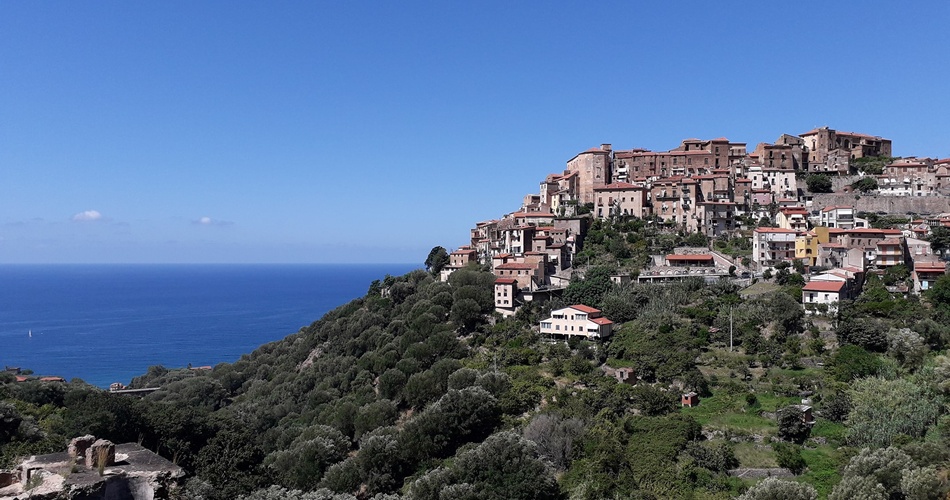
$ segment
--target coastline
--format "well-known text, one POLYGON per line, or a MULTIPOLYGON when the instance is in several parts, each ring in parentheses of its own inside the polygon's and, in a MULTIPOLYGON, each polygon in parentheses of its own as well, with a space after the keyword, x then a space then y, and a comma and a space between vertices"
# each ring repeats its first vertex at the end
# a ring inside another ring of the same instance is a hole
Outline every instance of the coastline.
POLYGON ((152 364, 176 367, 212 365, 234 361, 265 344, 280 339, 321 318, 327 312, 365 294, 371 282, 388 274, 401 275, 420 266, 409 264, 1 264, 0 269, 0 302, 11 305, 0 313, 0 340, 9 347, 0 355, 0 366, 17 366, 43 376, 59 376, 68 380, 78 378, 104 389, 114 382, 128 383, 131 378, 145 373, 152 364))

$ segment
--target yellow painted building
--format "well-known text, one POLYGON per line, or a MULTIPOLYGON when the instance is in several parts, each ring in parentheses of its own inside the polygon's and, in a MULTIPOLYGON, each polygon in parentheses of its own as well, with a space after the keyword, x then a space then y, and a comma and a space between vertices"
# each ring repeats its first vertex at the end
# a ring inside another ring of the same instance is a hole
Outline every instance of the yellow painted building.
POLYGON ((813 230, 803 233, 796 237, 795 242, 795 259, 802 260, 805 265, 811 266, 815 264, 818 254, 818 244, 829 243, 829 228, 822 226, 816 226, 813 230))

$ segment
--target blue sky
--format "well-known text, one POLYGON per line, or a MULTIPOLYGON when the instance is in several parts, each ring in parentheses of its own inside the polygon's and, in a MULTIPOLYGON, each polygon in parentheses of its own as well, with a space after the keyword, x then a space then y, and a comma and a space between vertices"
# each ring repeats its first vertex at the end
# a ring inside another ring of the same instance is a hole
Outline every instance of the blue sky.
POLYGON ((452 248, 465 244, 472 224, 516 210, 524 193, 534 192, 546 173, 560 171, 574 154, 604 142, 626 148, 671 149, 685 137, 720 137, 754 144, 823 125, 892 138, 895 154, 950 158, 950 56, 950 2, 833 2, 328 2, 10 2, 0 2, 0 263, 125 262, 421 262, 434 244, 452 248))

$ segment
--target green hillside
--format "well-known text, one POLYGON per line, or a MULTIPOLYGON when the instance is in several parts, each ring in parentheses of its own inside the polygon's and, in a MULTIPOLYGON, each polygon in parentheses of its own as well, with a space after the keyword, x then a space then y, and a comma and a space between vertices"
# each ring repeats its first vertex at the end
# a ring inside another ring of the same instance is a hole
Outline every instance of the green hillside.
POLYGON ((330 312, 303 330, 209 371, 155 367, 133 381, 132 387, 162 387, 143 399, 117 395, 81 383, 16 382, 6 374, 0 386, 0 457, 9 467, 22 455, 63 451, 69 438, 88 433, 117 442, 138 442, 184 467, 191 478, 172 497, 218 499, 245 498, 580 499, 623 498, 851 498, 940 498, 945 494, 950 431, 946 397, 950 392, 950 359, 942 353, 950 337, 950 278, 944 278, 925 301, 892 296, 872 277, 862 295, 833 318, 806 318, 794 283, 746 295, 728 281, 705 285, 701 280, 659 285, 611 285, 608 267, 593 267, 551 304, 526 306, 508 320, 493 314, 493 274, 475 266, 454 272, 446 284, 422 270, 374 282, 365 296, 330 312), (613 337, 602 343, 548 341, 537 336, 537 324, 550 310, 577 301, 598 308, 620 325, 613 337), (764 480, 730 475, 729 470, 779 468, 792 470, 793 478, 764 480), (631 386, 604 375, 602 365, 633 368, 639 380, 631 386), (690 390, 699 393, 699 406, 682 408, 679 397, 690 390), (805 401, 814 410, 814 424, 804 423, 798 406, 805 401))

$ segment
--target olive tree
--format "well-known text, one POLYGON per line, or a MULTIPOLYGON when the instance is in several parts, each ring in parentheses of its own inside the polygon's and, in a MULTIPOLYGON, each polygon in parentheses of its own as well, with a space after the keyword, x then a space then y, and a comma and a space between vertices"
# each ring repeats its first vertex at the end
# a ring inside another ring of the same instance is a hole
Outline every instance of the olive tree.
POLYGON ((753 486, 745 493, 738 498, 738 500, 815 500, 818 495, 816 490, 810 485, 793 481, 788 481, 770 477, 763 480, 753 486))

